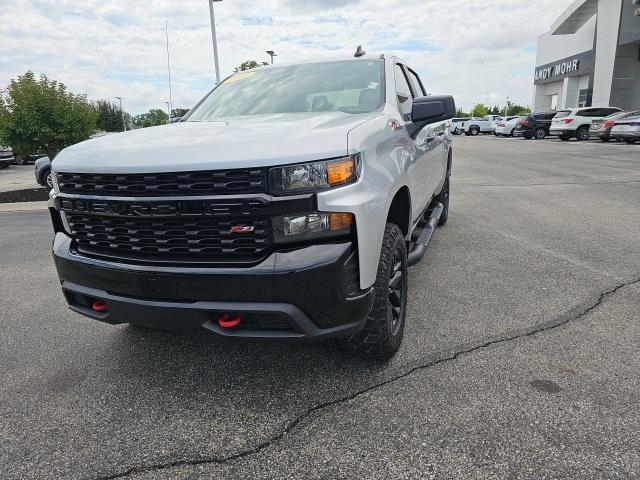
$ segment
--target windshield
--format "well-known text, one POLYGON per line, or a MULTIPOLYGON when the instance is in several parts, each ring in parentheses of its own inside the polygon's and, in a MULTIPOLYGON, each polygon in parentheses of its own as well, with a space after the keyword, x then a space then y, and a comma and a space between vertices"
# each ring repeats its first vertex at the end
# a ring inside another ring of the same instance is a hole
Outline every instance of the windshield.
POLYGON ((349 113, 365 113, 374 111, 381 107, 383 102, 383 60, 366 61, 362 60, 314 63, 241 72, 228 78, 210 93, 185 121, 207 121, 225 117, 298 112, 324 112, 339 111, 349 113))

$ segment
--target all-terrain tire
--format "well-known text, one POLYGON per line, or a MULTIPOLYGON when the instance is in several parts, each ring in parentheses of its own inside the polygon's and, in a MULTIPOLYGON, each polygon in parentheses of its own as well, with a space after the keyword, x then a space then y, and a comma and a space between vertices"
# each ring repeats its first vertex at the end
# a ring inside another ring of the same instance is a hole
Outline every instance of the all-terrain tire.
POLYGON ((340 339, 340 344, 346 352, 369 359, 386 361, 393 357, 401 345, 405 326, 408 281, 407 270, 407 251, 404 235, 397 225, 388 223, 385 229, 376 280, 374 286, 374 301, 372 309, 367 318, 365 326, 362 331, 357 334, 340 339), (399 287, 396 293, 391 293, 395 286, 399 287))

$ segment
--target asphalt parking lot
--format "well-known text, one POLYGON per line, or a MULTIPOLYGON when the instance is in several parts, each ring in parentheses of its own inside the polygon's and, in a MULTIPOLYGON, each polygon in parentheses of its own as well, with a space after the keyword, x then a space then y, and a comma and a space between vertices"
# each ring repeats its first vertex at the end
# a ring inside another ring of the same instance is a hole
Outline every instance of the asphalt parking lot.
POLYGON ((452 209, 447 226, 437 231, 424 261, 410 271, 409 311, 403 349, 390 363, 381 365, 350 358, 331 345, 300 345, 226 341, 205 333, 162 333, 98 324, 68 311, 62 298, 50 254, 51 230, 46 211, 0 213, 0 478, 6 479, 411 478, 446 479, 473 478, 558 479, 639 478, 640 458, 640 145, 515 140, 462 136, 455 139, 452 209))
POLYGON ((35 180, 34 171, 34 164, 29 164, 27 165, 12 165, 5 169, 0 170, 0 193, 17 190, 40 187, 35 180))

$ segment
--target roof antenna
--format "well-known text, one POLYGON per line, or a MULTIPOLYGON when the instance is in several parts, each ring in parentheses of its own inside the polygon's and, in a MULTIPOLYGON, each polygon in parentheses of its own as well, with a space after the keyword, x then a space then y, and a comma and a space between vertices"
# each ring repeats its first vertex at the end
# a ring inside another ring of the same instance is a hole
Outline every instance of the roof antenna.
POLYGON ((366 55, 366 51, 363 50, 361 45, 359 45, 354 55, 354 57, 358 58, 363 56, 366 55))

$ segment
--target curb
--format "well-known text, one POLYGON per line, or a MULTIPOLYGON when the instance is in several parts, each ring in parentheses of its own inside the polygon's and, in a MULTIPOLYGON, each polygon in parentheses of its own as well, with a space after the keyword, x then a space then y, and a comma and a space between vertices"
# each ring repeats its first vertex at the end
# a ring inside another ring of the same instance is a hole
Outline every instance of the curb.
POLYGON ((6 203, 0 203, 0 212, 9 212, 32 211, 46 211, 47 207, 47 201, 41 201, 39 202, 28 202, 6 203))

